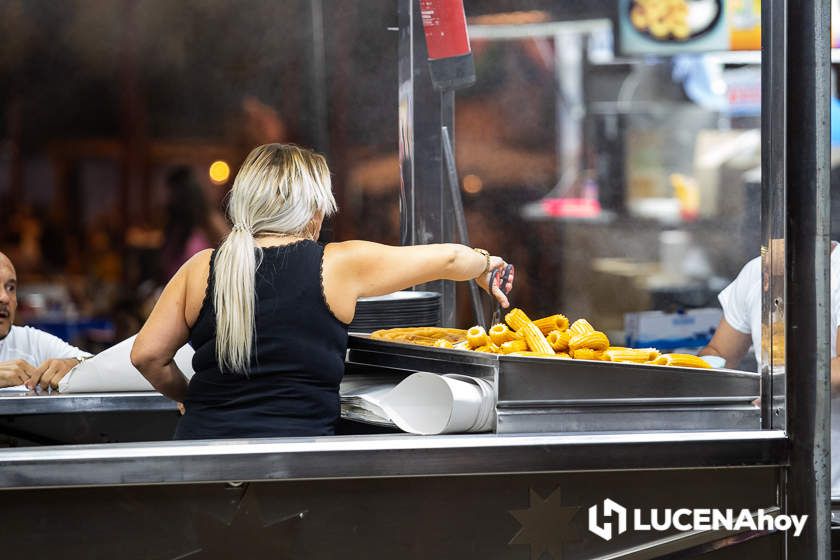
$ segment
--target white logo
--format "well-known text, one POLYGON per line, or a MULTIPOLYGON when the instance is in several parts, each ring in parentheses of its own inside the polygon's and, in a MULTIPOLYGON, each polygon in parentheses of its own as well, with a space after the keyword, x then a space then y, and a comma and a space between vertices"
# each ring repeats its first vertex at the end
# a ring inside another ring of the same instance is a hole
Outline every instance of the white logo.
MULTIPOLYGON (((614 515, 617 517, 617 530, 616 534, 621 534, 627 531, 627 509, 611 499, 605 499, 603 505, 604 517, 610 517, 614 515)), ((612 528, 612 523, 605 522, 602 526, 598 524, 598 505, 593 505, 588 509, 589 521, 589 530, 603 539, 608 541, 612 539, 613 535, 612 528)))
POLYGON ((770 512, 764 509, 759 509, 754 513, 747 509, 737 510, 700 508, 696 509, 680 508, 651 509, 647 510, 637 509, 630 510, 610 499, 605 499, 600 512, 597 504, 590 507, 588 511, 589 531, 607 541, 628 530, 628 512, 632 515, 632 530, 637 531, 666 531, 673 528, 679 531, 727 530, 731 531, 760 530, 785 531, 793 528, 795 537, 800 536, 807 520, 808 515, 783 515, 774 510, 770 512), (609 520, 599 524, 599 516, 609 520))

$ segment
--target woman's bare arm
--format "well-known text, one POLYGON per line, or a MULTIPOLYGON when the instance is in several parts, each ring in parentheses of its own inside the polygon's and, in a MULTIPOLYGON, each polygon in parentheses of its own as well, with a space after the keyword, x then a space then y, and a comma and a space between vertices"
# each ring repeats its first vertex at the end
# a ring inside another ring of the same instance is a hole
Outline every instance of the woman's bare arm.
POLYGON ((186 396, 187 380, 174 361, 175 353, 189 340, 189 330, 194 323, 203 300, 202 279, 205 289, 210 250, 200 252, 185 263, 165 287, 153 310, 137 336, 131 351, 131 362, 149 381, 157 391, 172 399, 180 402, 186 396))
MULTIPOLYGON (((382 295, 427 282, 441 279, 461 281, 477 279, 484 289, 492 292, 504 307, 508 306, 507 297, 496 287, 487 287, 487 275, 479 279, 487 265, 486 257, 466 246, 454 244, 440 244, 409 246, 390 246, 364 241, 349 241, 327 245, 325 251, 323 277, 324 292, 328 303, 339 319, 348 322, 353 316, 356 300, 361 297, 382 295)), ((507 266, 505 262, 499 257, 491 257, 491 269, 507 266)))

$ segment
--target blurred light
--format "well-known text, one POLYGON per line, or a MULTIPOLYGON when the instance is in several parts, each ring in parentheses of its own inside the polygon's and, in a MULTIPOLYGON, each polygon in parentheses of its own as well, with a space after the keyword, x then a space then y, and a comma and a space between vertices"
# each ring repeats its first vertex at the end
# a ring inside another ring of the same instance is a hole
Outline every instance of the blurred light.
POLYGON ((541 23, 547 22, 551 20, 551 16, 547 11, 533 10, 531 11, 519 11, 498 13, 482 15, 468 18, 469 23, 481 25, 517 25, 541 23))
POLYGON ((219 185, 224 184, 230 178, 230 167, 225 161, 217 160, 212 163, 209 168, 209 175, 210 179, 214 184, 219 185))
POLYGON ((544 215, 559 218, 567 218, 590 219, 596 218, 601 214, 602 210, 599 200, 579 198, 545 198, 541 202, 544 215))
POLYGON ((473 194, 479 193, 483 188, 483 183, 481 179, 476 175, 471 174, 467 175, 463 179, 463 190, 468 193, 473 194))

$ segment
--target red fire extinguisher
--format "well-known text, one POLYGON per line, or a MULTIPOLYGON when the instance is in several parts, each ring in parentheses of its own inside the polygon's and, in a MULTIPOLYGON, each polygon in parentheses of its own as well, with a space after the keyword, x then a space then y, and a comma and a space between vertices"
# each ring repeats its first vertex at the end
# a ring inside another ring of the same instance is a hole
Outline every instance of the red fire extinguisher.
POLYGON ((453 90, 469 86, 476 82, 475 69, 467 31, 463 0, 419 0, 422 20, 426 41, 432 82, 438 90, 453 90))

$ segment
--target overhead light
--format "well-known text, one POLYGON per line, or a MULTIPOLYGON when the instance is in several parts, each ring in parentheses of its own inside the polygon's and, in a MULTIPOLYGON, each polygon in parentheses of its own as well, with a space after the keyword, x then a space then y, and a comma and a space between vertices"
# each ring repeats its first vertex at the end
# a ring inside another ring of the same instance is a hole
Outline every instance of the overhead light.
POLYGON ((483 188, 483 183, 480 177, 474 174, 470 174, 463 177, 463 190, 470 194, 476 194, 480 192, 483 188))
POLYGON ((230 177, 230 168, 227 162, 221 160, 217 160, 212 163, 209 168, 209 177, 212 183, 217 185, 221 185, 227 182, 230 177))

